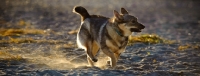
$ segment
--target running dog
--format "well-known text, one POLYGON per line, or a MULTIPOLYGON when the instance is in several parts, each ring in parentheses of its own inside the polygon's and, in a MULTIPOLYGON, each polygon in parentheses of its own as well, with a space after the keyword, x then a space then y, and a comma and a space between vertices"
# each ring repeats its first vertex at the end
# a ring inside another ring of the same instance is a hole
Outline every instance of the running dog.
POLYGON ((115 9, 113 13, 114 15, 114 17, 110 18, 98 15, 90 15, 84 7, 80 6, 75 6, 73 10, 73 12, 79 14, 81 17, 81 25, 77 34, 77 43, 78 47, 83 49, 85 50, 87 54, 87 58, 88 62, 91 66, 94 66, 94 62, 96 62, 98 61, 96 57, 95 57, 98 51, 100 50, 110 58, 110 64, 113 69, 115 67, 121 53, 125 51, 126 46, 128 42, 128 36, 132 34, 132 32, 141 32, 141 30, 145 28, 145 26, 137 21, 137 18, 129 14, 127 10, 123 8, 121 8, 121 14, 119 14, 115 9))

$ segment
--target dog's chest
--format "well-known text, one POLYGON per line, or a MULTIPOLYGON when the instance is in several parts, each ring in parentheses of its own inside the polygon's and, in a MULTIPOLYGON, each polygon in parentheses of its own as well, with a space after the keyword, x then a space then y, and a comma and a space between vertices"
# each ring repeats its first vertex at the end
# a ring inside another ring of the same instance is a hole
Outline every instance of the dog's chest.
POLYGON ((128 42, 128 38, 123 38, 123 41, 122 39, 119 46, 118 44, 118 49, 119 49, 118 53, 120 53, 125 51, 125 48, 128 42))
POLYGON ((121 38, 120 40, 106 40, 106 44, 112 51, 117 52, 115 51, 122 52, 124 51, 126 46, 128 42, 128 38, 127 37, 123 37, 125 38, 121 38))
POLYGON ((119 49, 121 49, 125 48, 128 42, 128 37, 124 37, 122 38, 124 39, 120 40, 120 44, 118 45, 119 49))

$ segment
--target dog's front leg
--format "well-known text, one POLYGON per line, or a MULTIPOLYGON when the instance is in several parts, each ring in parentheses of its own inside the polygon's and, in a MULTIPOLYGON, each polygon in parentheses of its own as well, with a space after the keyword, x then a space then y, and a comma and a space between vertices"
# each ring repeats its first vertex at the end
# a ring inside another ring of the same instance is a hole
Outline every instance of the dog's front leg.
POLYGON ((105 48, 101 48, 101 49, 103 52, 105 54, 111 58, 111 63, 110 64, 112 68, 115 68, 117 61, 116 63, 116 59, 114 53, 107 47, 103 47, 105 48))
MULTIPOLYGON (((116 60, 117 63, 119 59, 121 53, 114 53, 116 60)), ((109 61, 108 59, 107 64, 110 64, 110 60, 109 61)))
POLYGON ((119 58, 121 53, 114 53, 116 58, 116 62, 117 62, 119 58))

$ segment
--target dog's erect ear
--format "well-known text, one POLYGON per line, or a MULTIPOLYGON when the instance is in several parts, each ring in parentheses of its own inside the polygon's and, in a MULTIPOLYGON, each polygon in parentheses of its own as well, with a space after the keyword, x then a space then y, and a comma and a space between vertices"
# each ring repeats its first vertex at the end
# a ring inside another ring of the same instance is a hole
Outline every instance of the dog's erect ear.
POLYGON ((124 14, 128 14, 128 12, 125 8, 121 8, 121 13, 124 14))
POLYGON ((117 20, 123 20, 123 18, 115 9, 114 12, 114 16, 115 16, 117 20))

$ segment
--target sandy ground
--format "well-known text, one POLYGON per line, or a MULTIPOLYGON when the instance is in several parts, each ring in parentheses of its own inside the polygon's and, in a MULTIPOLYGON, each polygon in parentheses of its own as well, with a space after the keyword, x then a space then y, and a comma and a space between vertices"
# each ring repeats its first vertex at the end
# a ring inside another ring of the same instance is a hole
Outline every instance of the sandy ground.
POLYGON ((73 0, 14 0, 16 1, 9 0, 3 0, 0 4, 0 28, 9 29, 26 29, 24 30, 37 29, 42 30, 45 34, 26 34, 11 36, 0 36, 0 40, 6 40, 9 42, 0 42, 0 51, 3 52, 5 51, 15 56, 18 55, 24 58, 19 60, 0 59, 0 75, 15 75, 58 76, 64 76, 62 75, 71 76, 75 76, 79 75, 84 76, 90 76, 94 75, 99 76, 125 76, 123 75, 132 76, 136 75, 149 76, 200 76, 200 36, 199 32, 200 26, 200 17, 199 13, 200 7, 200 1, 194 0, 175 0, 177 1, 169 0, 128 0, 124 1, 106 0, 92 0, 94 1, 86 0, 83 1, 73 0), (166 44, 162 43, 156 44, 151 44, 137 43, 133 45, 128 46, 125 52, 121 55, 117 65, 117 69, 110 69, 105 66, 106 65, 105 61, 106 57, 101 52, 98 56, 99 60, 96 64, 97 67, 87 67, 86 55, 84 51, 76 48, 76 34, 73 34, 73 30, 78 29, 80 24, 80 17, 72 12, 72 10, 75 5, 82 5, 88 9, 89 13, 94 14, 98 14, 103 15, 107 17, 112 17, 114 9, 119 11, 120 7, 124 7, 134 16, 138 17, 139 22, 143 23, 146 27, 141 34, 135 33, 132 35, 151 34, 156 34, 166 39, 176 41, 172 44, 166 44), (24 42, 21 43, 11 42, 8 41, 16 38, 27 39, 31 39, 39 42, 24 42), (193 48, 188 48, 183 50, 177 49, 182 46, 188 45, 190 47, 196 46, 193 48))

